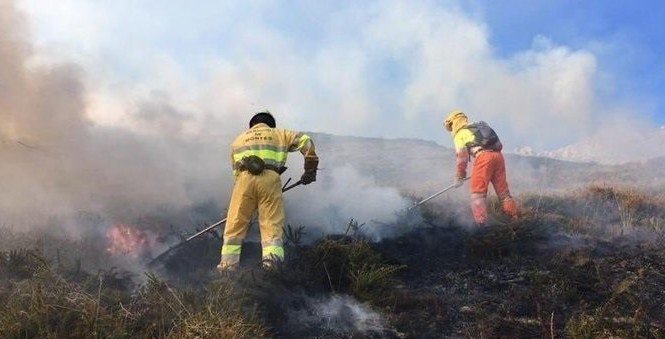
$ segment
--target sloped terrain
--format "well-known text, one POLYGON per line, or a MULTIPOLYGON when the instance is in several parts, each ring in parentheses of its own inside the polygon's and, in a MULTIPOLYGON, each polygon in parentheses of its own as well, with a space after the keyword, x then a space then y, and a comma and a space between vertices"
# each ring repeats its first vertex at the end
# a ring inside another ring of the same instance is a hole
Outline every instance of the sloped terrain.
MULTIPOLYGON (((452 214, 434 206, 424 210, 424 223, 398 237, 373 243, 362 236, 363 225, 351 220, 344 234, 327 236, 309 245, 301 242, 305 228, 287 228, 288 255, 285 263, 267 271, 258 266, 259 245, 247 242, 241 271, 219 275, 210 273, 218 259, 219 239, 210 236, 183 248, 148 275, 137 276, 120 269, 85 272, 80 263, 91 253, 81 253, 77 256, 47 258, 41 249, 7 250, 0 257, 0 300, 5 307, 0 318, 0 333, 9 338, 95 336, 113 338, 159 337, 314 337, 329 338, 364 337, 386 338, 495 337, 665 337, 665 246, 665 202, 637 190, 594 186, 557 196, 522 196, 525 214, 519 222, 507 223, 493 201, 493 225, 483 229, 466 229, 457 224, 452 214)), ((27 244, 34 234, 7 234, 4 244, 27 244)), ((63 239, 57 247, 78 246, 63 239)))
MULTIPOLYGON (((351 164, 363 173, 375 178, 379 184, 398 188, 404 192, 425 196, 433 188, 450 182, 454 176, 455 163, 451 140, 448 135, 442 133, 439 144, 429 141, 413 139, 387 139, 337 136, 326 134, 317 134, 313 135, 322 156, 322 164, 326 169, 343 164, 351 164)), ((583 163, 560 160, 546 157, 523 156, 515 154, 505 153, 508 172, 508 179, 514 192, 548 192, 575 188, 592 184, 607 184, 636 187, 644 190, 665 186, 665 158, 661 157, 642 162, 628 163, 620 165, 605 165, 588 162, 583 163)))

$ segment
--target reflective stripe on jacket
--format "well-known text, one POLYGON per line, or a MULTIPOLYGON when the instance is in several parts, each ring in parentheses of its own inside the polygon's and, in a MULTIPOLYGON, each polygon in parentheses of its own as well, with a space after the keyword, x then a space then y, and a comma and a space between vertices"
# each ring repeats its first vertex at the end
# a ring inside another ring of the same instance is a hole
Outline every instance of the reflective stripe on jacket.
POLYGON ((231 162, 234 169, 234 175, 239 174, 235 165, 245 157, 254 155, 260 157, 268 165, 274 166, 278 168, 282 167, 286 164, 288 152, 292 152, 299 151, 307 157, 316 157, 314 145, 310 137, 305 134, 288 130, 272 128, 265 124, 261 123, 254 126, 236 138, 231 147, 231 162))

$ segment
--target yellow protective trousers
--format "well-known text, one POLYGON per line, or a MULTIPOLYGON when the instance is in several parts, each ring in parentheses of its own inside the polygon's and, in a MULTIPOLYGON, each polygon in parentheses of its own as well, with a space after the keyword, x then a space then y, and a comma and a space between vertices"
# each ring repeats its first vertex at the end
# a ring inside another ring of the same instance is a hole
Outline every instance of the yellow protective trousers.
POLYGON ((249 229, 249 224, 254 212, 258 209, 260 231, 262 247, 262 256, 264 260, 284 260, 283 237, 283 228, 285 221, 285 214, 282 197, 281 182, 280 176, 273 170, 264 170, 260 175, 253 175, 246 171, 237 174, 227 215, 227 221, 224 229, 221 263, 222 268, 233 268, 239 265, 242 243, 249 229))

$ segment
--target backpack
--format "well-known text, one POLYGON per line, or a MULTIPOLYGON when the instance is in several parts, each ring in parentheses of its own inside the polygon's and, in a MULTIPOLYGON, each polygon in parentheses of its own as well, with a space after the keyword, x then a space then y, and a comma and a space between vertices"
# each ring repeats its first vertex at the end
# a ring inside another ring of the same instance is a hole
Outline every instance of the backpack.
POLYGON ((468 143, 466 146, 469 148, 478 146, 484 149, 492 150, 497 151, 501 151, 502 145, 497 134, 487 123, 483 121, 478 121, 480 122, 473 123, 466 126, 473 134, 475 139, 473 143, 468 143))

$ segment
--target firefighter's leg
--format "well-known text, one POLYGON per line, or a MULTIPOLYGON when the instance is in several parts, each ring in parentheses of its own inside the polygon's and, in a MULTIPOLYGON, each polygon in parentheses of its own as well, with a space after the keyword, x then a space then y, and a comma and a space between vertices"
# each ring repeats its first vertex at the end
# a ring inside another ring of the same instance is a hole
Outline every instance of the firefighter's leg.
POLYGON ((246 172, 242 172, 236 179, 232 194, 231 201, 229 205, 226 223, 223 234, 223 244, 221 252, 221 261, 218 268, 225 269, 236 269, 239 265, 242 243, 247 233, 249 227, 249 223, 257 205, 257 201, 255 195, 252 175, 246 172))
POLYGON ((275 260, 284 260, 283 235, 283 229, 285 222, 285 213, 282 196, 281 185, 281 181, 279 175, 273 171, 266 171, 258 177, 260 183, 257 187, 258 195, 258 201, 259 219, 262 247, 262 256, 265 264, 269 265, 275 260))
POLYGON ((471 175, 471 209, 474 220, 477 225, 482 226, 487 222, 487 207, 486 200, 491 171, 490 163, 488 160, 487 153, 481 153, 475 159, 471 175))
POLYGON ((491 181, 496 193, 502 204, 502 208, 505 214, 509 216, 513 219, 516 219, 519 215, 518 207, 515 201, 512 197, 510 193, 506 176, 506 170, 504 157, 500 152, 496 152, 494 160, 494 171, 492 175, 491 181))

